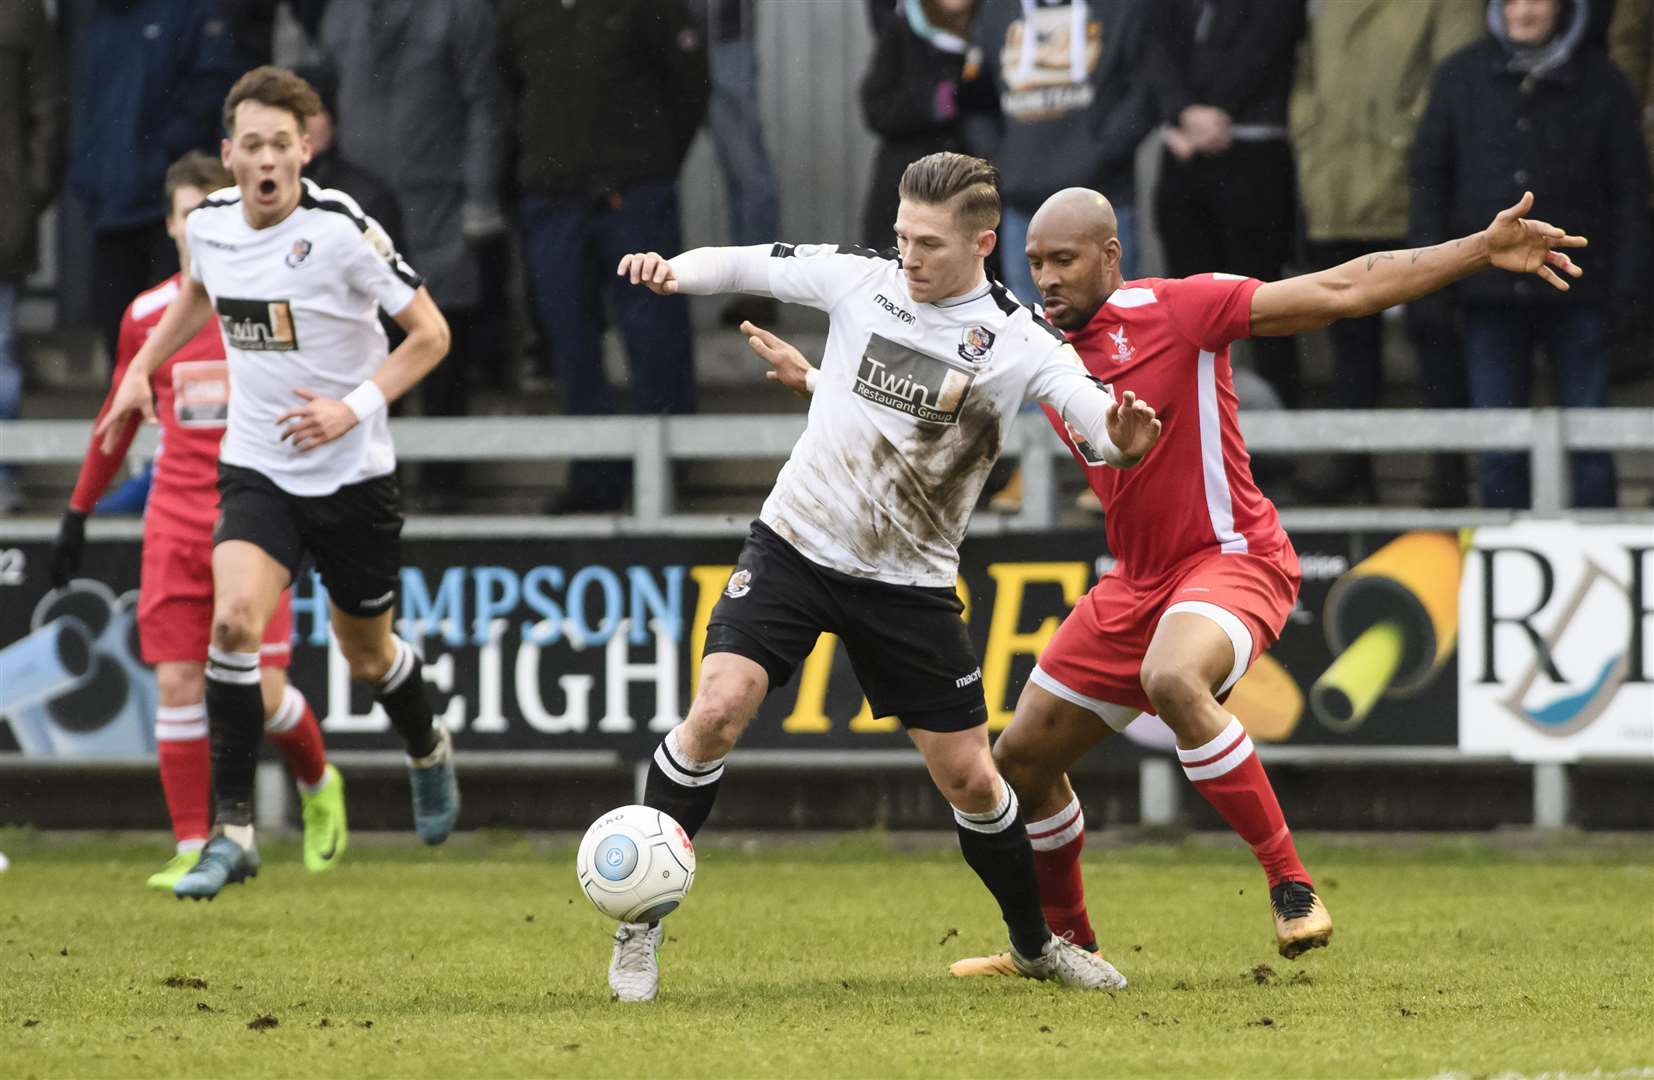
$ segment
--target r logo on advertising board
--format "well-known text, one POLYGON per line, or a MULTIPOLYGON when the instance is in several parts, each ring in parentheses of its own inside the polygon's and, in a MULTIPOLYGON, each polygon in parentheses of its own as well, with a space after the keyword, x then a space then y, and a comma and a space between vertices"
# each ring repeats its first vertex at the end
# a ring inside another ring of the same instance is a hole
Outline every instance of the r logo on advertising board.
POLYGON ((1537 522, 1478 530, 1467 559, 1460 601, 1460 748, 1470 752, 1506 754, 1523 761, 1569 761, 1585 758, 1654 758, 1654 667, 1649 630, 1654 619, 1654 536, 1644 527, 1537 522))

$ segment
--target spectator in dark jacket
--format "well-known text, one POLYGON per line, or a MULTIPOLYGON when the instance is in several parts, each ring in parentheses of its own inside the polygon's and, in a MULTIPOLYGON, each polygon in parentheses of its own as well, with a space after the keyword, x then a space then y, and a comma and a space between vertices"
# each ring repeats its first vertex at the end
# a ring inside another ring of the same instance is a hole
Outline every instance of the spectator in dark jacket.
MULTIPOLYGON (((1618 0, 1606 40, 1609 52, 1616 64, 1627 76, 1640 103, 1644 143, 1649 155, 1650 174, 1654 177, 1654 0, 1618 0)), ((1632 316, 1622 328, 1614 345, 1613 381, 1631 381, 1645 376, 1654 347, 1654 306, 1644 305, 1639 318, 1632 316)), ((1654 253, 1654 198, 1651 198, 1646 225, 1646 249, 1654 253)))
MULTIPOLYGON (((503 288, 486 289, 487 274, 506 262, 501 194, 503 97, 496 58, 495 14, 488 0, 382 0, 374 4, 331 3, 321 17, 319 41, 338 77, 338 139, 341 150, 355 163, 371 163, 396 194, 406 231, 394 233, 412 265, 417 267, 449 322, 452 339, 447 359, 420 382, 418 400, 425 416, 463 416, 470 412, 469 384, 484 352, 502 349, 497 329, 507 316, 498 302, 503 288)), ((466 471, 461 463, 440 462, 421 467, 418 500, 426 508, 439 511, 456 509, 466 486, 466 471)))
MULTIPOLYGON (((780 235, 779 187, 765 143, 760 105, 759 60, 755 46, 756 10, 755 0, 689 0, 690 11, 703 22, 708 48, 711 94, 707 112, 707 126, 726 185, 731 242, 739 247, 772 242, 780 235)), ((764 297, 735 296, 725 304, 719 321, 732 328, 749 319, 766 325, 776 316, 776 302, 764 297)))
POLYGON ((322 111, 306 121, 305 132, 311 146, 312 158, 303 168, 303 174, 322 187, 341 191, 351 196, 365 214, 378 222, 389 236, 399 238, 405 235, 402 215, 396 194, 384 180, 340 152, 337 143, 336 109, 337 85, 332 69, 318 66, 306 66, 295 70, 316 92, 322 104, 322 111))
POLYGON ((84 206, 94 237, 92 295, 93 313, 113 357, 123 311, 131 296, 177 270, 175 247, 165 232, 164 177, 168 165, 190 149, 217 150, 221 139, 220 110, 233 80, 258 62, 236 40, 218 0, 96 0, 78 45, 78 88, 69 173, 70 188, 84 206))
MULTIPOLYGON (((1155 201, 1156 222, 1165 250, 1168 277, 1220 270, 1268 280, 1281 277, 1294 245, 1296 218, 1296 179, 1288 132, 1288 100, 1294 80, 1295 50, 1304 28, 1303 0, 1156 0, 1151 7, 1151 40, 1145 56, 1166 129, 1155 201)), ((1251 341, 1253 364, 1289 408, 1299 400, 1296 344, 1290 336, 1251 341)))
POLYGON ((930 0, 916 5, 890 0, 868 0, 876 47, 858 89, 864 124, 880 138, 863 207, 862 243, 880 250, 894 246, 893 226, 899 201, 898 184, 907 164, 934 152, 960 150, 960 91, 975 0, 930 0))
MULTIPOLYGON (((1585 5, 1567 0, 1493 0, 1489 8, 1489 35, 1446 60, 1436 72, 1412 155, 1412 240, 1427 245, 1474 230, 1465 223, 1487 219, 1531 190, 1543 215, 1592 240, 1586 274, 1565 294, 1533 289, 1516 275, 1493 270, 1453 287, 1464 327, 1470 401, 1476 407, 1530 406, 1534 350, 1542 346, 1549 362, 1555 405, 1590 408, 1605 404, 1608 368, 1605 345, 1609 324, 1647 302, 1644 231, 1649 181, 1638 107, 1628 83, 1600 47, 1581 47, 1587 21, 1585 5)), ((1482 504, 1495 507, 1525 507, 1530 503, 1527 458, 1518 452, 1482 455, 1482 504)), ((1570 463, 1575 506, 1602 506, 1616 503, 1612 458, 1602 453, 1576 453, 1570 463)))
POLYGON ((1148 0, 983 0, 974 23, 971 77, 985 81, 987 96, 997 102, 998 125, 972 124, 973 151, 992 159, 1001 170, 1003 209, 999 236, 1005 285, 1025 304, 1040 301, 1024 256, 1028 220, 1046 198, 1065 187, 1078 186, 1100 190, 1114 205, 1121 242, 1129 261, 1137 250, 1135 154, 1154 122, 1152 91, 1141 67, 1148 0))
MULTIPOLYGON (((702 121, 710 92, 706 49, 700 26, 680 0, 613 0, 546 3, 541 0, 504 0, 500 10, 500 57, 515 105, 518 137, 516 179, 522 194, 521 218, 529 288, 555 361, 568 414, 605 415, 616 412, 613 391, 604 377, 601 350, 605 295, 624 339, 630 363, 633 409, 644 414, 685 414, 695 408, 695 382, 688 305, 684 296, 662 297, 620 284, 614 270, 623 254, 640 250, 676 254, 681 248, 677 180, 686 153, 702 121)), ((620 509, 628 484, 622 463, 578 462, 570 471, 569 489, 549 508, 554 512, 620 509)))
MULTIPOLYGON (((18 284, 34 267, 37 218, 55 196, 62 176, 64 108, 59 40, 41 0, 12 0, 0 5, 0 421, 19 418, 23 379, 15 323, 18 284)), ((0 465, 0 514, 13 512, 22 506, 13 468, 0 465)))

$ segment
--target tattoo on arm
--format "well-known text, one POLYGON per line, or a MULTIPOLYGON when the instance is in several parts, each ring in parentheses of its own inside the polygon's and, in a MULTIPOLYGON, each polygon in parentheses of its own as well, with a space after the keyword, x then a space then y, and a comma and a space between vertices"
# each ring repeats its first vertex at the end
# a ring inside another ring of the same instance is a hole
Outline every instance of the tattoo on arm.
POLYGON ((1366 270, 1370 272, 1374 267, 1378 261, 1387 260, 1394 260, 1396 253, 1387 251, 1373 254, 1369 256, 1366 262, 1366 270))

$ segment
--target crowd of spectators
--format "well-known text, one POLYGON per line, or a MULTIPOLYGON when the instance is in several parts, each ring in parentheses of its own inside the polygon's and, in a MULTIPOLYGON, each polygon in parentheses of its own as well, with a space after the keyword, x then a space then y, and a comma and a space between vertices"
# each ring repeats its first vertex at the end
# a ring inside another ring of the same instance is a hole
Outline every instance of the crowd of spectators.
MULTIPOLYGON (((1647 375, 1654 349, 1649 326, 1654 23, 1645 0, 864 0, 874 41, 858 88, 861 118, 876 137, 858 242, 890 246, 898 176, 908 160, 945 148, 990 157, 1003 173, 1004 214, 996 272, 1024 302, 1039 301, 1020 250, 1030 215, 1064 186, 1096 187, 1115 203, 1129 278, 1143 271, 1142 240, 1153 224, 1167 277, 1216 270, 1273 278, 1377 249, 1427 244, 1474 230, 1530 189, 1543 216, 1592 237, 1589 273, 1566 297, 1491 271, 1408 309, 1403 325, 1417 358, 1419 400, 1438 407, 1531 405, 1537 369, 1558 405, 1601 406, 1616 374, 1647 375), (1143 145, 1158 135, 1152 190, 1140 184, 1143 145)), ((728 242, 753 245, 779 238, 779 190, 760 116, 760 64, 787 63, 756 48, 758 19, 788 19, 788 5, 739 0, 286 0, 307 41, 305 73, 327 106, 313 130, 312 179, 350 193, 383 224, 423 275, 453 328, 453 352, 417 396, 425 415, 465 415, 474 382, 511 383, 508 298, 520 263, 522 306, 567 415, 678 414, 696 409, 694 342, 687 300, 617 286, 611 269, 624 251, 680 249, 679 173, 698 130, 708 128, 728 196, 728 242), (611 325, 623 342, 632 377, 622 395, 604 377, 602 338, 611 325)), ((32 268, 36 218, 64 180, 91 235, 90 313, 110 347, 125 303, 176 268, 163 227, 163 171, 184 150, 217 147, 220 102, 237 75, 270 57, 278 0, 59 0, 76 14, 68 48, 39 0, 0 4, 0 419, 16 415, 21 383, 13 330, 17 284, 32 268)), ((1332 406, 1373 408, 1383 391, 1384 320, 1341 322, 1332 333, 1332 406)), ((629 491, 625 462, 579 462, 548 512, 617 510, 629 491)), ((1248 354, 1268 400, 1290 409, 1304 400, 1296 341, 1255 341, 1248 354)), ((1525 457, 1483 454, 1478 489, 1487 506, 1526 505, 1525 457)), ((1369 458, 1340 458, 1312 497, 1369 504, 1378 498, 1369 458)), ((1577 454, 1572 477, 1577 505, 1613 505, 1616 481, 1607 455, 1577 454)), ((1461 457, 1439 456, 1424 501, 1443 506, 1469 502, 1461 457)), ((452 498, 466 488, 462 467, 427 468, 419 486, 452 498)), ((727 325, 773 317, 771 302, 735 299, 720 314, 727 325)), ((16 505, 15 484, 0 470, 0 513, 16 505)))

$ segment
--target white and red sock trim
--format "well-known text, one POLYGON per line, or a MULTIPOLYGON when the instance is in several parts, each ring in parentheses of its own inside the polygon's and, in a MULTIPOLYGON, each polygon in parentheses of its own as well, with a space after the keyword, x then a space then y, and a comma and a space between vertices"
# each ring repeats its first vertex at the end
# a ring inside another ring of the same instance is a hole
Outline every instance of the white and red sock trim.
POLYGON ((293 685, 289 684, 284 689, 283 697, 277 708, 265 721, 265 732, 272 734, 282 734, 293 730, 299 723, 303 715, 305 703, 303 696, 293 685))
POLYGON ((1084 817, 1077 794, 1061 811, 1047 818, 1028 823, 1027 828, 1031 845, 1035 851, 1047 851, 1056 850, 1070 843, 1084 833, 1084 817))
POLYGON ((1218 736, 1200 747, 1192 749, 1178 748, 1177 753, 1184 772, 1190 781, 1197 782, 1223 776, 1237 767, 1255 752, 1253 744, 1239 720, 1231 716, 1229 723, 1218 736))
POLYGON ((157 740, 161 742, 180 742, 208 738, 209 730, 205 701, 182 706, 161 706, 157 708, 155 734, 157 740))

